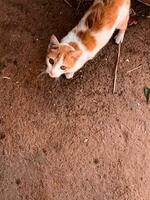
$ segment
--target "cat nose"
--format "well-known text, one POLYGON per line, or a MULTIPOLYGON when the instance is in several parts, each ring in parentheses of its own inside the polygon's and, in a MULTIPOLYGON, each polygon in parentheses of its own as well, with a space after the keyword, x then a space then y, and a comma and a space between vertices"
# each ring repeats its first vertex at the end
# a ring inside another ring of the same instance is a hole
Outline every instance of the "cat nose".
POLYGON ((48 73, 51 78, 57 78, 50 72, 48 73))
POLYGON ((49 76, 54 79, 59 78, 57 76, 50 72, 48 72, 49 76))
POLYGON ((54 75, 50 74, 48 75, 52 78, 56 78, 54 75))
POLYGON ((46 70, 47 75, 48 73, 51 78, 56 78, 54 76, 48 68, 46 70))

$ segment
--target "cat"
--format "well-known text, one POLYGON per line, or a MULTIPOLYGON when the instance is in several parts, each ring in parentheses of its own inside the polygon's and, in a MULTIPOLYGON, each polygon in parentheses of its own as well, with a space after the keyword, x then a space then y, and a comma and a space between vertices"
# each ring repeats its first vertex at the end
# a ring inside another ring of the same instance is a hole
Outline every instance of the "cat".
POLYGON ((47 52, 46 61, 47 66, 46 73, 48 73, 50 77, 55 78, 59 78, 63 73, 68 80, 73 77, 75 72, 76 72, 89 60, 93 59, 98 52, 106 45, 112 36, 116 29, 119 29, 119 31, 115 38, 116 44, 122 43, 124 38, 125 32, 127 28, 129 17, 130 4, 130 0, 95 0, 93 4, 85 14, 76 27, 74 28, 59 42, 55 35, 51 35, 50 41, 47 52))

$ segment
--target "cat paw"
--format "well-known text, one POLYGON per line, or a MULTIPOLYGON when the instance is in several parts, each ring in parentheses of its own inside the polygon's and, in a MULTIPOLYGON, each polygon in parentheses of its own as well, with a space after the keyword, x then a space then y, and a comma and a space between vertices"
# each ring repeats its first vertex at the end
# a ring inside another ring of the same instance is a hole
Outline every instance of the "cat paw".
POLYGON ((115 40, 116 44, 122 43, 124 38, 124 32, 120 32, 115 36, 115 40))
POLYGON ((73 78, 74 74, 75 73, 68 73, 66 74, 65 75, 66 79, 70 79, 73 78))

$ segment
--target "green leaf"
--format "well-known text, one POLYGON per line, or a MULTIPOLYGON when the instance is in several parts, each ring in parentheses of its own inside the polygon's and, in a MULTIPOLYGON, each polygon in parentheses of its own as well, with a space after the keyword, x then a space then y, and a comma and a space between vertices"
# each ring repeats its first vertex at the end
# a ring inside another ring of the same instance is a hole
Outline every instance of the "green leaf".
POLYGON ((146 87, 144 87, 144 94, 146 98, 147 104, 149 102, 150 96, 150 88, 146 87))

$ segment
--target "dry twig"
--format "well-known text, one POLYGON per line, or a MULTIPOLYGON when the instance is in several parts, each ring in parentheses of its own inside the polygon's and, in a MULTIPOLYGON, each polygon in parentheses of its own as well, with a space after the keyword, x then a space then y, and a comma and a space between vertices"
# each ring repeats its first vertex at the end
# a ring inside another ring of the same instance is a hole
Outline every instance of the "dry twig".
POLYGON ((127 74, 132 72, 142 67, 141 63, 140 65, 135 68, 131 69, 132 70, 127 71, 127 74))
POLYGON ((119 42, 118 49, 118 54, 116 66, 115 71, 114 85, 113 90, 113 95, 115 93, 116 89, 117 75, 118 69, 120 58, 121 42, 120 44, 119 42))
POLYGON ((64 1, 68 6, 72 8, 71 2, 70 4, 68 1, 69 0, 64 0, 64 1))
POLYGON ((6 76, 1 78, 4 79, 10 80, 11 78, 6 76))
POLYGON ((136 0, 148 6, 150 6, 150 1, 148 0, 136 0))

